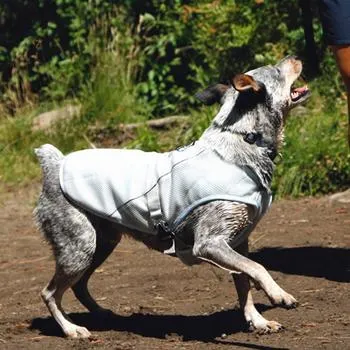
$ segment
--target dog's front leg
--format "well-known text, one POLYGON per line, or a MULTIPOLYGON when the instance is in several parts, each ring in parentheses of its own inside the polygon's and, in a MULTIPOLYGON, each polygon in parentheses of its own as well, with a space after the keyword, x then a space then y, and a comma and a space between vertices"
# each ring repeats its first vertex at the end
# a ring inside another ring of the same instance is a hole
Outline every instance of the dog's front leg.
POLYGON ((285 292, 273 279, 263 266, 251 260, 232 249, 226 241, 224 237, 220 236, 218 237, 212 237, 205 241, 195 242, 193 249, 193 254, 198 258, 212 263, 223 269, 232 272, 238 271, 244 273, 259 284, 269 298, 272 303, 276 305, 280 305, 289 308, 295 307, 297 303, 296 299, 291 295, 285 292))
MULTIPOLYGON (((271 321, 267 320, 259 313, 255 307, 252 296, 250 283, 249 276, 244 273, 232 273, 232 275, 236 288, 239 300, 240 306, 244 314, 245 319, 249 327, 250 331, 256 330, 260 333, 267 333, 276 332, 282 329, 282 325, 275 321, 271 321)), ((236 250, 244 256, 248 256, 248 239, 246 239, 236 250)))

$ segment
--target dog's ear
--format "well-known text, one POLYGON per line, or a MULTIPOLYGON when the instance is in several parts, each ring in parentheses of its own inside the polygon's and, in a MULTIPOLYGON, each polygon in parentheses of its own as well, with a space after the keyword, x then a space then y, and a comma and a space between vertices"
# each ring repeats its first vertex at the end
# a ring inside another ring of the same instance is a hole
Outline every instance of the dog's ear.
POLYGON ((197 98, 202 102, 207 105, 211 105, 215 103, 220 103, 221 100, 224 95, 229 88, 229 85, 221 84, 217 84, 210 86, 204 90, 196 93, 195 96, 197 98))
POLYGON ((242 92, 249 90, 253 90, 255 92, 259 92, 263 90, 264 89, 264 85, 260 82, 255 80, 252 76, 245 74, 237 74, 237 75, 233 77, 232 82, 233 86, 237 91, 242 92))

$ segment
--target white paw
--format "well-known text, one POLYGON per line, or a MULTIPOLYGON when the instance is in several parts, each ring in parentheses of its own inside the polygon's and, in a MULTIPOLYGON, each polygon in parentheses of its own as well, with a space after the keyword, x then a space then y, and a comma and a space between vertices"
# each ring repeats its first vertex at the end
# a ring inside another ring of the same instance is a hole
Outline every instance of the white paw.
POLYGON ((269 296, 272 304, 275 305, 281 306, 285 308, 293 308, 297 307, 298 303, 298 302, 292 295, 287 293, 281 289, 280 292, 269 296))
POLYGON ((249 329, 251 330, 255 330, 259 333, 257 334, 266 334, 275 333, 281 331, 283 328, 283 326, 279 323, 275 321, 269 321, 265 320, 267 321, 263 323, 265 324, 261 324, 254 326, 251 322, 249 325, 249 329))
POLYGON ((245 317, 249 327, 249 331, 256 331, 260 334, 265 334, 274 333, 279 331, 284 328, 283 327, 282 325, 275 321, 269 321, 264 318, 255 308, 250 308, 248 312, 245 315, 245 317))
POLYGON ((72 338, 88 338, 92 335, 91 334, 85 327, 81 327, 76 325, 72 325, 65 329, 64 332, 67 337, 72 338))

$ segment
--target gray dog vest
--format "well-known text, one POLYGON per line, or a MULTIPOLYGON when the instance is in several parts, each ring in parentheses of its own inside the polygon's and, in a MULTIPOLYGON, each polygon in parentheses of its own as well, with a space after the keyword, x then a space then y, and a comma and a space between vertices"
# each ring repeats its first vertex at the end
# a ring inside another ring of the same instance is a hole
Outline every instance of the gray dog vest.
POLYGON ((254 222, 260 219, 271 203, 271 193, 262 186, 256 174, 247 167, 243 168, 227 162, 214 150, 205 148, 197 143, 168 153, 145 152, 138 150, 94 149, 75 152, 68 155, 63 159, 60 171, 60 184, 63 192, 67 198, 78 206, 87 211, 132 229, 152 234, 158 234, 159 225, 172 232, 176 227, 192 210, 201 205, 216 200, 225 200, 245 203, 251 205, 255 210, 254 222))

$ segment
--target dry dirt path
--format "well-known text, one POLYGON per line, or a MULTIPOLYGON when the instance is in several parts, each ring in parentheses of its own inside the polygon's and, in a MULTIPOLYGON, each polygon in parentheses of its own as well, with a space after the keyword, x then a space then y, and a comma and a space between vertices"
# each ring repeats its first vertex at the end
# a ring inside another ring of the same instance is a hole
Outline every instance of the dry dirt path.
POLYGON ((92 330, 94 337, 89 340, 68 340, 64 338, 48 313, 39 296, 40 291, 50 278, 54 267, 49 248, 43 241, 32 223, 31 214, 39 186, 32 186, 24 190, 0 195, 0 345, 0 349, 213 349, 350 349, 350 207, 331 207, 326 198, 276 202, 251 237, 253 259, 262 263, 282 287, 299 299, 300 305, 297 309, 287 310, 272 307, 261 291, 254 291, 255 301, 266 318, 279 320, 286 328, 283 332, 264 336, 246 332, 241 314, 237 309, 237 297, 229 277, 226 273, 207 265, 188 268, 175 259, 160 255, 129 239, 125 239, 105 264, 97 271, 91 282, 92 292, 102 304, 115 312, 115 316, 102 322, 88 314, 69 291, 62 302, 66 310, 76 322, 92 330))

